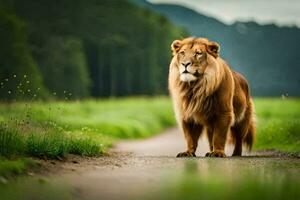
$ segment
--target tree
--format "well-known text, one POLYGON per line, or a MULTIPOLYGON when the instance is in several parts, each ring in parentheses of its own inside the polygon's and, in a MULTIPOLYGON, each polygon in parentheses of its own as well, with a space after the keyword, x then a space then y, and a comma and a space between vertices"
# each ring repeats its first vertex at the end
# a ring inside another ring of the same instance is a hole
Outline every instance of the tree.
POLYGON ((4 100, 23 99, 29 99, 33 98, 44 97, 47 95, 47 90, 43 87, 42 77, 32 56, 30 52, 29 47, 27 41, 27 33, 26 24, 12 13, 0 9, 0 55, 0 78, 1 82, 0 95, 0 99, 4 100))
POLYGON ((44 47, 42 51, 43 51, 43 57, 41 60, 40 65, 41 71, 45 80, 45 85, 52 93, 58 97, 63 98, 80 98, 88 96, 89 94, 90 81, 85 54, 83 50, 82 42, 78 38, 72 37, 52 37, 44 47))

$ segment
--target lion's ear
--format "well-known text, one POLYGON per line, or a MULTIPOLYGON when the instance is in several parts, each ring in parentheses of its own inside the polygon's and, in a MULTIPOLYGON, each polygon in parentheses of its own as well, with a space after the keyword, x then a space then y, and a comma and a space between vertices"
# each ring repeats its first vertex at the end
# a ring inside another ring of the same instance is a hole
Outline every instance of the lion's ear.
POLYGON ((181 41, 179 40, 174 40, 172 44, 171 43, 171 48, 173 55, 173 56, 177 53, 178 53, 179 50, 181 46, 181 41))
POLYGON ((209 53, 215 57, 216 59, 219 55, 220 49, 220 45, 218 43, 214 42, 209 42, 208 46, 207 44, 207 49, 208 53, 209 53))

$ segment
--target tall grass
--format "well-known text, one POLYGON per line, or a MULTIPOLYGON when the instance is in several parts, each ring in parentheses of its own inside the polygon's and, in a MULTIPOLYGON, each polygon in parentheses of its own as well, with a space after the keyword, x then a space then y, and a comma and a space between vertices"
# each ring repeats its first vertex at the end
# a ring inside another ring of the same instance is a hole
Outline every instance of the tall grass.
POLYGON ((90 100, 79 102, 64 102, 46 103, 42 102, 26 103, 0 104, 0 155, 5 156, 23 155, 46 158, 54 158, 63 157, 69 153, 88 156, 94 156, 101 155, 107 147, 111 145, 113 140, 124 138, 139 138, 149 136, 153 134, 158 133, 165 128, 175 124, 171 107, 170 100, 166 98, 128 98, 124 99, 102 100, 90 100))
MULTIPOLYGON (((48 158, 52 158, 63 157, 69 153, 88 156, 94 156, 101 155, 107 147, 111 146, 113 141, 123 138, 143 138, 158 133, 167 127, 175 125, 175 121, 170 99, 162 97, 160 98, 131 98, 100 100, 87 100, 79 102, 51 102, 47 103, 43 102, 0 104, 0 156, 8 157, 21 155, 48 158)), ((282 100, 280 99, 255 99, 255 103, 258 120, 257 137, 255 149, 277 149, 285 151, 291 151, 300 152, 300 99, 294 99, 282 100)))
POLYGON ((30 156, 44 158, 56 158, 63 157, 67 154, 70 153, 89 156, 99 155, 103 152, 106 145, 97 137, 87 136, 81 137, 73 135, 71 136, 64 132, 56 132, 52 130, 48 130, 47 132, 36 132, 22 133, 16 129, 10 128, 0 125, 0 155, 4 157, 30 156))
POLYGON ((275 149, 284 151, 295 152, 300 152, 300 99, 282 99, 267 98, 263 99, 255 99, 255 103, 258 120, 257 127, 257 137, 255 147, 257 149, 275 149))

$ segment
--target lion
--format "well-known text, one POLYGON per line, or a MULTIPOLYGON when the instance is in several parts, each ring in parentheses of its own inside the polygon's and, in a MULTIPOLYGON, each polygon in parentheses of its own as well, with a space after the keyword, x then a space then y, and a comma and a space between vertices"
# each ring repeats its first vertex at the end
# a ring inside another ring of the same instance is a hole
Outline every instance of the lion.
POLYGON ((205 156, 210 157, 226 157, 224 150, 228 133, 231 133, 232 142, 234 143, 234 150, 232 156, 241 156, 243 143, 250 151, 255 139, 255 120, 254 105, 251 97, 247 80, 240 74, 232 70, 224 60, 219 56, 220 46, 218 43, 209 40, 205 38, 186 38, 182 40, 175 40, 171 46, 173 56, 169 68, 169 89, 172 99, 177 122, 184 134, 187 144, 187 150, 178 154, 177 157, 195 157, 198 141, 203 132, 206 132, 209 144, 210 150, 205 156))

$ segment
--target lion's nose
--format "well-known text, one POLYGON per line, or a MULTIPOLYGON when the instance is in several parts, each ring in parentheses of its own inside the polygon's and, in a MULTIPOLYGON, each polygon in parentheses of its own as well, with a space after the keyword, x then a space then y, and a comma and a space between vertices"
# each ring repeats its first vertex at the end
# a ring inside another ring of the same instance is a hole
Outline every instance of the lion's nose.
POLYGON ((183 62, 181 63, 185 68, 189 66, 190 64, 191 66, 191 62, 189 61, 187 62, 183 62))

